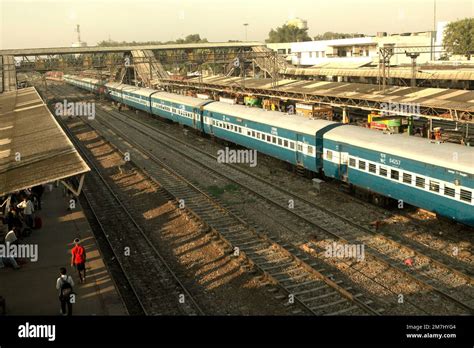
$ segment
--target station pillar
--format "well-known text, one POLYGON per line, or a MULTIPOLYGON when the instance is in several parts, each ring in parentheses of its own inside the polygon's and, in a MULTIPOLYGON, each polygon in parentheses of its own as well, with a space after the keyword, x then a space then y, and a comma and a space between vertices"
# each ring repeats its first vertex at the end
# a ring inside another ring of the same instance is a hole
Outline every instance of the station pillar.
POLYGON ((349 123, 349 119, 347 113, 347 108, 344 107, 342 111, 342 123, 346 124, 349 123))

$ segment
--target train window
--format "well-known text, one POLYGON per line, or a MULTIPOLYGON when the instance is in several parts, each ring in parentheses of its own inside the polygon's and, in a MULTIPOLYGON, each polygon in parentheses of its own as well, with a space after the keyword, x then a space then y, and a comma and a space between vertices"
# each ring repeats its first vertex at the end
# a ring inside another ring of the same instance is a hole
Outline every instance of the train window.
POLYGON ((257 139, 260 139, 260 133, 258 132, 255 134, 257 135, 257 139))
POLYGON ((369 163, 369 172, 374 173, 376 173, 376 165, 371 163, 369 163))
POLYGON ((284 147, 288 147, 289 145, 288 146, 288 141, 286 140, 284 140, 284 147))
POLYGON ((391 170, 391 179, 397 180, 398 182, 399 178, 399 171, 395 170, 391 170))
POLYGON ((436 192, 439 192, 440 188, 440 186, 439 182, 431 180, 430 181, 430 187, 429 185, 430 191, 436 192))
POLYGON ((242 129, 243 128, 239 127, 239 133, 242 133, 242 129))
POLYGON ((281 147, 282 143, 282 139, 280 138, 278 138, 278 145, 280 145, 281 147))
POLYGON ((275 139, 277 138, 273 136, 272 139, 272 143, 276 144, 277 139, 275 139))
POLYGON ((255 137, 255 131, 252 131, 252 137, 255 137))
MULTIPOLYGON (((333 155, 332 151, 328 150, 327 153, 326 158, 327 156, 327 160, 332 161, 333 155)), ((353 160, 353 166, 355 166, 355 159, 351 159, 353 160)))
POLYGON ((251 136, 251 131, 249 130, 247 130, 247 135, 250 136, 251 136))
POLYGON ((359 160, 359 169, 364 170, 366 169, 366 162, 364 161, 359 160))
POLYGON ((269 135, 268 134, 266 138, 268 142, 271 142, 271 136, 269 135))
POLYGON ((379 175, 386 177, 387 177, 387 169, 382 167, 380 167, 379 170, 379 175))
POLYGON ((446 196, 455 197, 455 189, 447 186, 445 186, 444 189, 444 193, 446 196))
POLYGON ((308 146, 308 154, 312 155, 313 153, 313 147, 312 146, 308 146))
POLYGON ((302 152, 302 148, 303 149, 301 144, 298 144, 297 146, 297 150, 300 152, 302 152))
POLYGON ((403 173, 403 182, 409 184, 413 183, 412 182, 412 175, 407 173, 403 173))
POLYGON ((472 199, 472 192, 467 190, 461 189, 460 192, 460 199, 462 200, 470 203, 472 199))
POLYGON ((421 188, 425 188, 425 179, 420 177, 416 177, 416 186, 421 188))
MULTIPOLYGON (((350 158, 349 159, 349 166, 351 167, 355 167, 356 165, 356 159, 352 157, 350 158)), ((328 160, 331 159, 332 159, 332 152, 330 151, 328 151, 328 160), (331 158, 329 158, 329 153, 331 153, 331 158)))
POLYGON ((295 143, 294 142, 290 142, 290 147, 293 151, 295 148, 295 143))

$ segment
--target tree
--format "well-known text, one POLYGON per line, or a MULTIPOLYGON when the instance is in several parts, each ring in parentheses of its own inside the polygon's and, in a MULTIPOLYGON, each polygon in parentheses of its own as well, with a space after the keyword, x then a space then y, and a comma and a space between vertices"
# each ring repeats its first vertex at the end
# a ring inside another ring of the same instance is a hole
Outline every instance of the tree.
POLYGON ((452 54, 465 56, 469 61, 473 53, 474 55, 474 18, 468 18, 449 23, 446 28, 444 32, 443 47, 444 45, 445 50, 452 54))
POLYGON ((353 33, 344 33, 328 32, 323 33, 325 34, 320 34, 315 36, 314 39, 315 41, 324 40, 344 39, 347 38, 364 37, 364 35, 363 34, 353 33))
POLYGON ((275 29, 271 29, 269 33, 269 38, 265 41, 268 43, 294 42, 311 41, 311 39, 307 34, 308 29, 301 29, 293 25, 286 25, 286 24, 282 26, 275 29))
POLYGON ((137 41, 127 42, 125 41, 119 42, 111 40, 109 41, 105 40, 98 43, 97 46, 106 47, 129 46, 138 46, 153 45, 172 44, 176 44, 199 43, 206 43, 209 41, 204 38, 202 40, 199 34, 190 34, 183 38, 178 39, 175 41, 169 41, 165 43, 160 41, 156 41, 136 42, 137 41))

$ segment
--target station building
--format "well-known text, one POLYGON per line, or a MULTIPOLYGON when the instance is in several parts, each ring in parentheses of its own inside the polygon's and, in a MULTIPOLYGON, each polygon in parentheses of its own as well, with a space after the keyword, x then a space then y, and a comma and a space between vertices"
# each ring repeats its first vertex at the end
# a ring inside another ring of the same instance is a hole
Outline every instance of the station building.
MULTIPOLYGON (((342 39, 314 41, 281 43, 268 43, 267 47, 285 56, 288 62, 296 66, 301 67, 323 66, 330 63, 340 63, 347 67, 351 66, 354 67, 372 65, 377 65, 379 60, 379 49, 387 44, 394 44, 396 49, 408 46, 422 46, 427 47, 427 52, 421 53, 417 60, 417 64, 424 64, 439 60, 441 57, 440 49, 442 45, 444 28, 445 29, 448 22, 439 22, 437 26, 437 32, 433 31, 393 34, 389 35, 385 32, 380 32, 373 36, 358 37, 342 39)), ((391 64, 396 65, 406 65, 411 64, 411 59, 403 54, 397 54, 392 57, 391 64)), ((462 59, 462 57, 455 57, 455 59, 462 59)))

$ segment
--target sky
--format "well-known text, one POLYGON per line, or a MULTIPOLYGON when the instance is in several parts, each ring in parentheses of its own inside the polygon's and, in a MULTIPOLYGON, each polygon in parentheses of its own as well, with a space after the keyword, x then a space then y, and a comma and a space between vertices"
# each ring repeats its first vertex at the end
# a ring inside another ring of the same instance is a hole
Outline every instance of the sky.
MULTIPOLYGON (((225 42, 229 40, 245 40, 244 23, 248 23, 248 41, 264 41, 271 29, 282 25, 289 19, 298 17, 308 21, 309 33, 310 37, 327 31, 372 34, 381 31, 392 33, 433 30, 433 5, 435 0, 0 0, 0 49, 15 48, 56 47, 70 46, 72 42, 76 41, 75 24, 81 24, 81 39, 92 46, 103 40, 111 39, 117 41, 170 41, 196 33, 212 42, 225 42)), ((441 21, 449 21, 474 16, 474 0, 436 0, 436 20, 441 21)))

